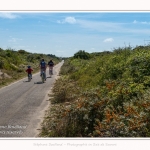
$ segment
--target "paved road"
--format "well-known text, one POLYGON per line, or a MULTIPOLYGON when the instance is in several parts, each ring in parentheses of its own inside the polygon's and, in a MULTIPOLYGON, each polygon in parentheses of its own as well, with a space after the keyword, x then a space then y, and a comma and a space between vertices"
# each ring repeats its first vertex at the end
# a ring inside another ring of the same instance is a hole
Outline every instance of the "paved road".
POLYGON ((27 78, 25 78, 14 83, 6 87, 0 89, 0 137, 37 137, 41 122, 42 122, 46 108, 47 110, 50 104, 48 94, 53 85, 55 80, 58 76, 61 65, 62 66, 63 62, 62 62, 60 63, 54 67, 54 75, 50 79, 48 73, 48 68, 47 71, 47 79, 45 83, 41 83, 40 73, 35 74, 34 73, 33 78, 30 83, 29 81, 28 83, 27 78))

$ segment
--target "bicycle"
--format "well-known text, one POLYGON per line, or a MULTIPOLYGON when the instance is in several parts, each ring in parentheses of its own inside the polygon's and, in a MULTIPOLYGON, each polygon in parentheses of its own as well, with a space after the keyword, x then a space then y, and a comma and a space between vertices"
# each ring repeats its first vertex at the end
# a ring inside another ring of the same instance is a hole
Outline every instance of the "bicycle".
POLYGON ((52 77, 53 73, 53 69, 51 68, 49 68, 49 72, 50 78, 52 77))
POLYGON ((32 81, 30 80, 32 79, 31 74, 28 74, 28 82, 32 81))
POLYGON ((41 74, 42 83, 44 83, 45 80, 46 82, 46 75, 44 69, 41 74))

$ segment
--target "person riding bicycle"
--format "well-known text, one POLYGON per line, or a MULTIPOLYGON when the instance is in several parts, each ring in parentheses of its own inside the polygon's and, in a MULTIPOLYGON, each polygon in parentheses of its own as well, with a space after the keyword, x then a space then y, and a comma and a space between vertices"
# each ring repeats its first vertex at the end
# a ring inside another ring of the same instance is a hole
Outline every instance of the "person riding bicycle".
POLYGON ((42 74, 43 69, 45 73, 45 81, 46 79, 46 70, 47 66, 45 61, 44 60, 43 58, 40 63, 40 73, 41 71, 40 77, 42 74))
POLYGON ((28 78, 29 76, 30 74, 31 76, 31 80, 32 78, 32 74, 33 68, 32 70, 31 66, 28 66, 28 70, 27 68, 26 71, 28 74, 28 78))
POLYGON ((53 73, 53 71, 54 63, 51 59, 48 63, 49 69, 49 71, 52 70, 52 75, 53 73))

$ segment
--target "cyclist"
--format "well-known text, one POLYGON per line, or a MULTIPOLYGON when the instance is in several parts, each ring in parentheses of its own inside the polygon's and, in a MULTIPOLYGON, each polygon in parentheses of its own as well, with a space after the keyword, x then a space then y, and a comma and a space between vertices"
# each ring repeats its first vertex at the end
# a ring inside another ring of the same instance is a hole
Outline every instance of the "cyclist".
POLYGON ((28 70, 27 68, 26 71, 28 74, 28 78, 29 76, 30 74, 31 76, 31 80, 32 78, 32 74, 33 68, 32 70, 31 66, 28 66, 28 70))
POLYGON ((52 71, 52 75, 53 73, 54 62, 51 60, 48 62, 49 70, 49 74, 51 69, 52 71))
POLYGON ((45 61, 44 60, 43 58, 40 63, 40 73, 41 71, 40 76, 42 75, 42 71, 44 70, 45 74, 45 81, 46 79, 46 70, 47 66, 45 61))

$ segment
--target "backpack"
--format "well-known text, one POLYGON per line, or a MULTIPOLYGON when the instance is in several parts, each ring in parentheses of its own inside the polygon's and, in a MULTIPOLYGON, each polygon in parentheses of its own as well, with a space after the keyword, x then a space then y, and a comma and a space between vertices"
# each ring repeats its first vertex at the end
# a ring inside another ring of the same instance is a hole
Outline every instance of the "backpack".
POLYGON ((48 64, 49 66, 53 66, 55 64, 53 62, 49 62, 48 64))
POLYGON ((45 68, 46 66, 46 64, 43 60, 41 63, 41 68, 45 68))

